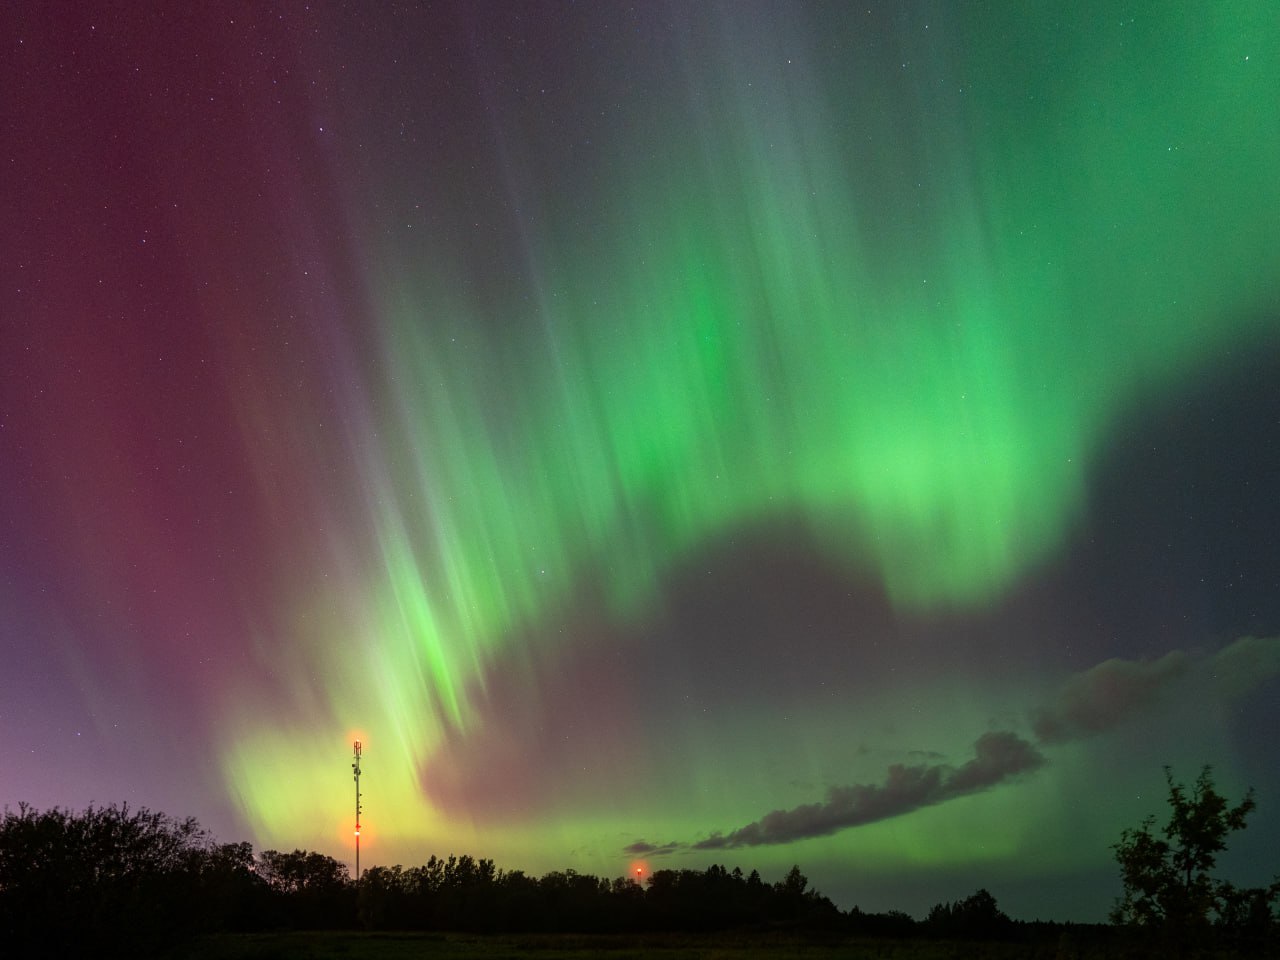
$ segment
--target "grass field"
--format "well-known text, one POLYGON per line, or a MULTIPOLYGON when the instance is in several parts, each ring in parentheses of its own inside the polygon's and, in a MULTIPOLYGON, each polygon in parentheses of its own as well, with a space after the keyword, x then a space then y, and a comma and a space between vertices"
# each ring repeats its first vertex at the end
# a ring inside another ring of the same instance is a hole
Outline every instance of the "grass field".
MULTIPOLYGON (((812 960, 852 956, 847 945, 803 944, 793 941, 751 942, 735 937, 651 936, 619 936, 525 935, 497 936, 426 933, 301 933, 222 935, 199 942, 192 960, 341 960, 346 957, 373 960, 407 960, 424 957, 433 960, 501 960, 505 958, 548 960, 602 956, 614 960, 635 960, 646 957, 660 957, 666 960, 693 960, 697 958, 752 958, 756 960, 803 957, 812 960)), ((908 957, 911 953, 870 953, 865 956, 908 957)))
MULTIPOLYGON (((182 955, 193 960, 505 960, 583 960, 594 956, 612 960, 831 960, 923 960, 1091 960, 1158 957, 1167 955, 1153 945, 1115 943, 1084 947, 1065 936, 1052 943, 986 943, 919 940, 837 939, 806 939, 782 936, 720 935, 486 935, 413 933, 292 932, 288 933, 220 935, 203 940, 182 955)), ((1197 956, 1215 957, 1233 954, 1206 953, 1197 956)))

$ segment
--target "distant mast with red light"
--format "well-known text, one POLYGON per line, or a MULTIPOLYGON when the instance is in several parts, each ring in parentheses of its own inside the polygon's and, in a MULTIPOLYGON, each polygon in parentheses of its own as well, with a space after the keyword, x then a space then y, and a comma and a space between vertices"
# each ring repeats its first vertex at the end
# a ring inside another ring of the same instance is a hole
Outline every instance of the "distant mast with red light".
POLYGON ((354 761, 351 766, 354 774, 355 789, 356 793, 355 813, 356 817, 354 834, 355 838, 355 877, 358 883, 360 877, 360 839, 361 827, 360 818, 362 810, 360 786, 360 777, 361 773, 360 762, 362 751, 362 745, 360 740, 354 740, 354 761))

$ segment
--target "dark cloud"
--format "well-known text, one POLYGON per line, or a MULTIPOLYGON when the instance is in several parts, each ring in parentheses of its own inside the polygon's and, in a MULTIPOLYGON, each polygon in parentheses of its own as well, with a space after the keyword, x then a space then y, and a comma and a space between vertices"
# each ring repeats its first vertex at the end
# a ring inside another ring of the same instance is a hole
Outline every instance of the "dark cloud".
POLYGON ((944 764, 891 766, 883 783, 831 787, 824 802, 803 805, 787 810, 775 810, 753 823, 727 833, 718 833, 691 845, 691 849, 704 850, 786 843, 811 837, 828 835, 847 828, 884 820, 994 786, 1016 775, 1037 769, 1046 761, 1033 745, 1010 732, 991 732, 976 740, 974 758, 957 769, 944 764))
POLYGON ((1032 744, 1010 731, 984 733, 975 743, 975 757, 955 771, 945 783, 946 799, 984 790, 1016 775, 1034 770, 1045 764, 1045 759, 1032 744))
POLYGON ((623 848, 623 852, 635 856, 660 856, 674 852, 682 848, 682 844, 674 841, 661 845, 649 843, 643 840, 639 840, 623 848))
MULTIPOLYGON (((1037 769, 1047 762, 1035 745, 1010 731, 986 733, 974 743, 974 757, 957 768, 938 762, 891 765, 882 783, 831 787, 824 801, 773 811, 754 822, 728 832, 715 832, 697 843, 656 845, 641 841, 624 848, 627 854, 659 856, 682 850, 704 851, 787 843, 887 819, 990 788, 1016 776, 1037 769)), ((1050 703, 1033 714, 1033 730, 1042 745, 1060 744, 1100 734, 1143 712, 1181 686, 1190 686, 1213 699, 1228 700, 1243 696, 1280 673, 1280 638, 1242 638, 1209 656, 1194 657, 1178 650, 1153 661, 1107 660, 1066 680, 1050 703)), ((941 755, 924 751, 910 751, 908 757, 931 761, 941 755)))
POLYGON ((1200 695, 1224 700, 1242 696, 1280 672, 1280 638, 1241 638, 1211 656, 1197 658, 1176 650, 1154 661, 1107 660, 1066 680, 1051 703, 1034 712, 1032 726, 1041 744, 1052 745, 1083 739, 1107 732, 1146 710, 1170 694, 1174 687, 1185 685, 1200 695))
POLYGON ((945 759, 945 754, 937 751, 929 750, 912 750, 907 753, 907 757, 913 760, 928 761, 941 761, 945 759))
POLYGON ((1137 661, 1110 659, 1068 679, 1060 689, 1053 702, 1037 711, 1032 720, 1033 730, 1042 744, 1056 744, 1090 737, 1114 728, 1158 699, 1165 690, 1187 672, 1190 660, 1185 653, 1174 651, 1155 661, 1137 661))

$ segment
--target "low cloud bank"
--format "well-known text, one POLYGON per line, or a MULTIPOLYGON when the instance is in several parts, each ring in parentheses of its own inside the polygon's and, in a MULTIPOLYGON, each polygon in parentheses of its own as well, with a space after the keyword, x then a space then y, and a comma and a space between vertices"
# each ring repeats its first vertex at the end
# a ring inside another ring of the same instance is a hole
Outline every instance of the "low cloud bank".
POLYGON ((759 820, 726 833, 719 832, 692 844, 669 843, 660 847, 640 840, 624 849, 631 854, 661 855, 682 849, 709 850, 787 843, 812 837, 826 836, 847 828, 892 818, 918 809, 991 788, 1015 776, 1035 770, 1046 761, 1032 744, 1010 732, 990 732, 979 738, 974 745, 975 757, 957 768, 945 764, 891 765, 882 783, 831 787, 825 801, 770 812, 759 820))
POLYGON ((1063 685, 1052 702, 1034 713, 1031 726, 1040 742, 1047 745, 1058 744, 1093 736, 1111 729, 1148 708, 1175 682, 1188 672, 1191 658, 1179 651, 1174 651, 1153 662, 1110 659, 1069 678, 1063 685))
MULTIPOLYGON (((758 820, 727 832, 716 831, 701 841, 654 844, 640 839, 623 849, 630 856, 660 856, 685 851, 703 851, 788 843, 884 820, 988 789, 1041 768, 1047 761, 1036 745, 1009 731, 986 733, 974 743, 974 757, 957 768, 943 763, 896 764, 889 767, 882 783, 830 787, 824 801, 771 811, 758 820)), ((1112 658, 1068 678, 1047 703, 1031 713, 1031 725, 1039 746, 1053 746, 1101 735, 1137 717, 1174 695, 1194 695, 1208 702, 1226 703, 1247 695, 1280 674, 1280 637, 1242 637, 1211 655, 1196 656, 1175 650, 1153 661, 1112 658)))
POLYGON ((674 841, 664 844, 654 844, 640 840, 623 848, 623 852, 633 856, 661 856, 683 849, 685 845, 674 841))
POLYGON ((1280 637, 1265 638, 1242 637, 1210 656, 1195 657, 1177 650, 1153 661, 1110 659, 1069 678, 1059 689, 1053 700, 1032 714, 1032 727, 1041 745, 1054 745, 1089 738, 1109 731, 1148 710, 1178 690, 1207 700, 1230 700, 1248 694, 1260 684, 1280 674, 1280 637))

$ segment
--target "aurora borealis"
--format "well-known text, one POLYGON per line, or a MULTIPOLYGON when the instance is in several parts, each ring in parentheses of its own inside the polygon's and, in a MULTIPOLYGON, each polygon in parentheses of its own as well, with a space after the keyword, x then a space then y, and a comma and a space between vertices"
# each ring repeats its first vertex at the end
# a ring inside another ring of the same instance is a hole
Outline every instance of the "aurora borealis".
POLYGON ((638 855, 654 866, 741 865, 775 879, 795 862, 840 905, 915 911, 986 886, 1014 916, 1100 920, 1120 886, 1107 846, 1163 801, 1163 764, 1188 780, 1207 762, 1230 793, 1257 787, 1259 811, 1225 864, 1242 884, 1280 873, 1280 496, 1280 22, 1265 2, 1121 4, 494 3, 213 5, 15 4, 3 13, 4 216, 0 222, 0 728, 10 753, 0 803, 74 806, 123 800, 198 818, 223 838, 351 856, 350 740, 365 741, 363 863, 422 863, 431 853, 468 852, 513 868, 622 874, 638 855))

